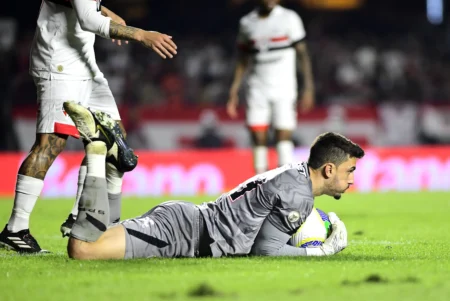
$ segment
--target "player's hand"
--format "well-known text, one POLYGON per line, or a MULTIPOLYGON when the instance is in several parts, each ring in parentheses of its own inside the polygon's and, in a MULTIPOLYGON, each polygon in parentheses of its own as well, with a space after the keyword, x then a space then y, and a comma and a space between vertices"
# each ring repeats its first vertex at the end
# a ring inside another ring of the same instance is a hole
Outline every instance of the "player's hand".
POLYGON ((347 231, 345 225, 339 218, 335 213, 331 212, 328 214, 332 227, 332 231, 331 235, 327 238, 321 247, 326 255, 332 255, 337 253, 341 251, 346 248, 348 244, 347 239, 347 231))
POLYGON ((331 212, 328 214, 332 227, 332 232, 330 235, 320 247, 316 248, 307 248, 306 250, 308 256, 328 256, 333 255, 341 251, 346 248, 348 244, 347 239, 347 231, 345 225, 339 218, 335 213, 331 212))
POLYGON ((141 36, 140 42, 146 47, 151 49, 157 53, 161 57, 164 59, 168 58, 173 58, 173 56, 177 54, 177 48, 176 44, 172 41, 172 37, 168 35, 153 31, 143 31, 142 38, 141 36))
POLYGON ((339 221, 341 221, 339 217, 338 217, 336 213, 332 212, 330 212, 328 213, 328 217, 329 219, 331 224, 334 224, 338 222, 339 221))
POLYGON ((230 96, 226 106, 227 114, 228 114, 230 118, 234 119, 238 117, 238 113, 237 109, 239 100, 237 93, 231 93, 230 96))
POLYGON ((300 103, 300 111, 303 113, 307 113, 313 109, 315 104, 314 93, 312 90, 305 90, 299 103, 300 103))

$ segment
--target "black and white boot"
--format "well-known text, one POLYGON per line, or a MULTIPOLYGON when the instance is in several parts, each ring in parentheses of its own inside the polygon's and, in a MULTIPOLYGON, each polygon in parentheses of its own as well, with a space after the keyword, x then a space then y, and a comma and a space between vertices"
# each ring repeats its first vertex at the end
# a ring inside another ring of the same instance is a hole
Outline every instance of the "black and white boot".
POLYGON ((50 253, 49 251, 41 249, 38 243, 34 237, 30 233, 29 229, 25 229, 17 232, 12 232, 8 230, 6 225, 4 229, 0 234, 0 247, 16 251, 16 252, 21 253, 33 254, 40 253, 50 253))

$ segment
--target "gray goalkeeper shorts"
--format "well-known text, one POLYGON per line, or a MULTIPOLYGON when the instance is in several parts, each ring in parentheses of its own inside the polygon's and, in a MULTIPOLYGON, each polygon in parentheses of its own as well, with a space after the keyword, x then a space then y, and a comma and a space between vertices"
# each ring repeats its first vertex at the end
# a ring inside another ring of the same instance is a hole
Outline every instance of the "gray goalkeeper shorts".
POLYGON ((139 217, 126 220, 120 223, 124 226, 126 233, 126 248, 125 259, 136 258, 161 257, 193 257, 210 256, 210 250, 209 245, 210 241, 202 215, 196 205, 188 202, 170 201, 161 204, 139 217))

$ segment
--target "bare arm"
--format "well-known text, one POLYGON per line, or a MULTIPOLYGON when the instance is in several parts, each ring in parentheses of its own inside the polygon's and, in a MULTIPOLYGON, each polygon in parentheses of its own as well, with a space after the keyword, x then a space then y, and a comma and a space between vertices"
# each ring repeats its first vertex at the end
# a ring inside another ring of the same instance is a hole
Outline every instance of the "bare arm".
MULTIPOLYGON (((127 25, 125 21, 119 16, 104 6, 102 6, 101 9, 101 14, 106 17, 108 17, 113 21, 118 24, 125 26, 127 25)), ((120 46, 122 43, 123 42, 119 39, 116 39, 112 38, 112 42, 118 42, 116 43, 120 46)), ((125 42, 127 44, 129 43, 127 39, 125 42)))
POLYGON ((142 37, 144 33, 144 30, 130 26, 128 26, 122 25, 111 20, 110 22, 109 35, 111 39, 118 39, 132 41, 141 42, 143 37, 142 37))
POLYGON ((249 57, 248 53, 243 51, 239 51, 237 64, 234 71, 234 75, 231 87, 229 93, 229 99, 227 103, 227 111, 230 117, 235 119, 237 116, 237 108, 239 100, 238 95, 239 89, 241 85, 244 75, 248 67, 249 57))
POLYGON ((230 95, 233 94, 237 94, 241 85, 243 77, 247 69, 249 61, 249 56, 246 52, 240 51, 238 56, 238 60, 236 65, 235 68, 233 80, 230 90, 230 95))
POLYGON ((102 5, 101 8, 101 14, 106 17, 108 17, 109 14, 113 12, 107 8, 106 7, 102 5))
POLYGON ((176 51, 177 45, 172 41, 172 37, 155 31, 147 31, 137 28, 120 24, 121 22, 126 23, 119 17, 106 8, 101 8, 101 15, 97 11, 97 5, 95 1, 81 0, 71 0, 72 5, 75 10, 78 20, 82 29, 96 34, 106 38, 113 39, 139 42, 146 47, 151 49, 163 58, 167 57, 171 58, 177 53, 176 51))
POLYGON ((309 91, 314 92, 314 84, 312 70, 310 57, 308 52, 307 47, 305 42, 301 42, 296 45, 296 47, 299 64, 301 67, 303 73, 304 79, 304 84, 305 90, 309 91))
POLYGON ((117 23, 111 20, 109 30, 109 35, 111 39, 117 39, 122 40, 135 41, 140 43, 144 46, 151 49, 165 59, 167 57, 171 58, 178 52, 176 51, 177 47, 176 44, 172 41, 172 37, 158 32, 152 31, 147 31, 137 28, 129 26, 125 26, 117 23))
POLYGON ((302 110, 307 111, 311 109, 314 105, 314 97, 315 91, 313 75, 312 70, 310 57, 308 52, 306 42, 301 42, 296 45, 297 58, 299 67, 302 71, 304 82, 304 86, 303 84, 304 89, 303 93, 301 107, 302 105, 302 110))

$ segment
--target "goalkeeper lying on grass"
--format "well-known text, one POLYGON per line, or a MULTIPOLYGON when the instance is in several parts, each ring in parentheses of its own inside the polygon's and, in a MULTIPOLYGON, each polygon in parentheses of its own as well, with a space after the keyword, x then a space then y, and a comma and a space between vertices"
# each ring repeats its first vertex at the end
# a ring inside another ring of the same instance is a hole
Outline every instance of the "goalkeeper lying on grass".
POLYGON ((330 214, 332 232, 322 245, 316 248, 298 248, 287 243, 313 210, 315 196, 326 194, 338 199, 353 183, 357 159, 364 157, 364 151, 357 145, 343 136, 333 133, 326 133, 317 137, 311 148, 308 162, 288 164, 273 170, 254 176, 231 191, 222 195, 215 201, 198 205, 186 202, 172 201, 162 203, 140 217, 133 218, 114 225, 109 225, 109 213, 105 174, 105 155, 112 146, 109 141, 115 141, 102 135, 105 131, 100 128, 111 121, 107 115, 97 111, 95 120, 90 111, 72 102, 65 102, 64 106, 65 110, 73 120, 85 142, 87 165, 87 175, 79 206, 79 214, 71 232, 68 244, 68 256, 77 259, 122 259, 156 257, 194 257, 211 256, 216 257, 248 254, 274 256, 319 256, 332 255, 344 249, 347 245, 347 233, 344 225, 335 214, 330 214))

